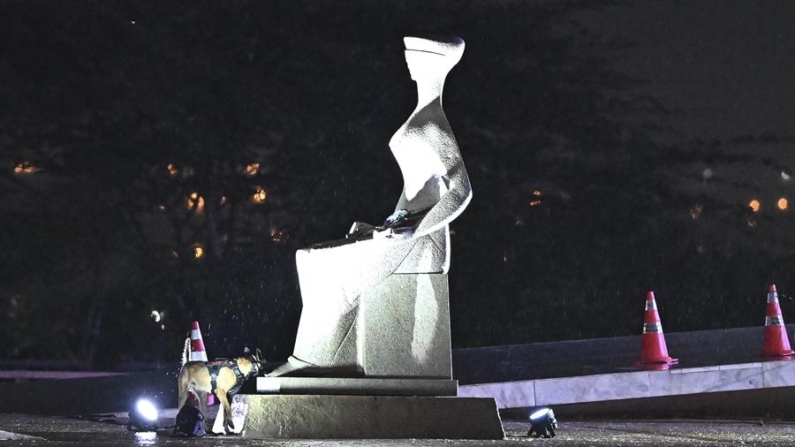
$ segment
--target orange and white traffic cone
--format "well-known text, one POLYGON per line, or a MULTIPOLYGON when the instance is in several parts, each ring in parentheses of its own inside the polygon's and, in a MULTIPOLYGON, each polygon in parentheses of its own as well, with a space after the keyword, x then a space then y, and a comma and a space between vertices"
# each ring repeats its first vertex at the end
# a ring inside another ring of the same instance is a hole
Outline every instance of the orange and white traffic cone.
POLYGON ((190 335, 191 341, 191 349, 189 361, 200 361, 207 362, 208 360, 198 321, 193 321, 191 327, 190 335))
POLYGON ((638 363, 646 365, 651 364, 673 364, 678 363, 678 359, 673 358, 669 356, 659 315, 653 291, 648 291, 646 298, 646 302, 642 341, 642 356, 638 363))
POLYGON ((791 349, 788 337, 781 312, 776 288, 775 284, 771 284, 767 296, 767 301, 765 327, 763 356, 768 358, 785 357, 795 354, 791 349))
MULTIPOLYGON (((191 347, 189 361, 196 361, 207 362, 208 358, 203 341, 198 321, 193 321, 191 325, 190 337, 191 341, 191 347)), ((207 394, 207 405, 213 405, 215 402, 213 394, 207 394)), ((193 398, 191 396, 191 402, 193 402, 193 398)))

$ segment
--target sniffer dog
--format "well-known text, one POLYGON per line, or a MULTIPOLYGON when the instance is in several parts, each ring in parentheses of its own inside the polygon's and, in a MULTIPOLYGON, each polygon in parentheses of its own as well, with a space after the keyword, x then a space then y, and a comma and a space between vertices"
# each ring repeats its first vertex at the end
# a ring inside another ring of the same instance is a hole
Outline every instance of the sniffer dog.
POLYGON ((191 392, 196 396, 201 408, 202 413, 206 414, 207 393, 212 393, 218 398, 223 407, 225 424, 224 429, 225 433, 231 433, 234 427, 231 415, 230 401, 247 379, 258 374, 262 363, 260 350, 256 349, 256 354, 251 355, 249 349, 245 350, 243 356, 232 359, 218 359, 209 362, 193 361, 187 361, 190 356, 190 339, 187 338, 183 352, 182 367, 178 376, 178 393, 179 397, 178 408, 183 408, 191 392))

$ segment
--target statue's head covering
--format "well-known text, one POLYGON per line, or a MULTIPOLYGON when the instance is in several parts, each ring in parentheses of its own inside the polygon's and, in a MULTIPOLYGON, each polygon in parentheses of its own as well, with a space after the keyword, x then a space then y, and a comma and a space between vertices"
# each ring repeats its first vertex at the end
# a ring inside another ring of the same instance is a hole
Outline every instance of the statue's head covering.
POLYGON ((454 64, 458 62, 463 54, 465 46, 464 40, 458 37, 419 37, 409 36, 404 38, 404 43, 407 51, 418 51, 436 54, 454 59, 454 64))

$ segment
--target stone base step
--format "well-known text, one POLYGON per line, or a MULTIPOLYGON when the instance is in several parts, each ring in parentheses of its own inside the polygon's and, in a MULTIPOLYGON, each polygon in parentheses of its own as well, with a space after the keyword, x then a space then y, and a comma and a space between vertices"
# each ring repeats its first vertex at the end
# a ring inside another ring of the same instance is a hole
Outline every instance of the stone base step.
POLYGON ((447 439, 504 439, 504 432, 494 399, 447 397, 369 396, 311 395, 257 395, 244 395, 246 410, 243 437, 259 439, 280 438, 305 439, 406 439, 410 438, 447 439))
POLYGON ((326 377, 322 378, 300 377, 257 377, 256 382, 256 389, 258 393, 269 394, 302 394, 325 395, 365 395, 396 396, 457 396, 458 382, 454 380, 438 379, 365 378, 336 378, 326 377))

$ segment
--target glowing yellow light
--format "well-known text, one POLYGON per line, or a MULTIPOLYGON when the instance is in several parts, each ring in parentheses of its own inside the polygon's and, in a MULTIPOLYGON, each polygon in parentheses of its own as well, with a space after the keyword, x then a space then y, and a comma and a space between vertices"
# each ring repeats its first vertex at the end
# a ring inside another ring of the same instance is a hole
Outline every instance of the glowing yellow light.
POLYGON ((788 200, 785 198, 780 198, 777 203, 778 208, 782 210, 786 210, 788 207, 788 200))
POLYGON ((758 200, 754 199, 749 203, 749 207, 751 208, 753 212, 758 212, 760 209, 760 203, 758 200))
POLYGON ((533 196, 539 197, 543 195, 543 192, 539 190, 533 190, 532 193, 533 196))
POLYGON ((248 164, 245 168, 245 173, 250 176, 254 176, 258 174, 259 172, 260 167, 260 163, 255 162, 248 164))
POLYGON ((220 200, 220 204, 223 205, 227 202, 227 200, 226 196, 222 196, 220 200))
POLYGON ((179 172, 178 169, 176 169, 175 165, 170 163, 170 164, 167 165, 167 169, 172 177, 175 177, 178 173, 179 172))
POLYGON ((194 209, 198 212, 202 211, 205 205, 203 197, 199 196, 197 192, 193 192, 187 197, 186 202, 186 208, 190 210, 194 209))
POLYGON ((695 204, 693 208, 691 210, 691 215, 694 220, 699 218, 703 210, 703 205, 699 204, 695 204))
POLYGON ((204 248, 200 245, 195 245, 193 248, 193 253, 195 258, 198 259, 202 258, 204 255, 204 248))
POLYGON ((255 192, 252 197, 252 201, 255 203, 259 204, 263 203, 266 199, 267 197, 267 193, 264 189, 264 188, 258 186, 255 192))
POLYGON ((270 235, 273 242, 281 242, 283 238, 283 232, 273 227, 271 227, 270 231, 270 235))
POLYGON ((539 200, 533 200, 529 202, 530 207, 531 206, 537 206, 541 204, 541 201, 539 200))
POLYGON ((30 175, 35 173, 39 171, 39 169, 28 162, 23 162, 17 164, 14 168, 14 173, 18 175, 30 175))

